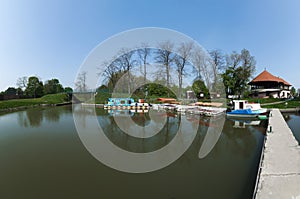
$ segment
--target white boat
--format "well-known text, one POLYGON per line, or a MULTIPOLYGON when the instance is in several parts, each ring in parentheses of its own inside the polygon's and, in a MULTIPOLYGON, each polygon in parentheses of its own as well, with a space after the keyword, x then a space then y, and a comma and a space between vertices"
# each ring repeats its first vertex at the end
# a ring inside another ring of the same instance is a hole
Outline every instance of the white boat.
POLYGON ((233 110, 229 112, 227 112, 227 116, 230 117, 249 118, 256 118, 260 115, 264 115, 267 113, 267 109, 261 107, 259 103, 248 103, 248 101, 246 100, 233 100, 233 110))

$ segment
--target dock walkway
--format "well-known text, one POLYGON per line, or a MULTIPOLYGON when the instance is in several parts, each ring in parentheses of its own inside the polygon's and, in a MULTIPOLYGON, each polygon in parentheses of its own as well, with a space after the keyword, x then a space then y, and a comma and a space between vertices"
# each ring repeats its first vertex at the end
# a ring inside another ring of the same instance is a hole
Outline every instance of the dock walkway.
POLYGON ((255 194, 255 199, 276 199, 274 198, 283 199, 300 199, 300 148, 290 129, 284 119, 279 109, 273 109, 271 112, 271 116, 269 119, 269 123, 266 141, 264 150, 262 156, 263 154, 262 164, 257 191, 255 194), (273 132, 269 132, 271 128, 273 132))

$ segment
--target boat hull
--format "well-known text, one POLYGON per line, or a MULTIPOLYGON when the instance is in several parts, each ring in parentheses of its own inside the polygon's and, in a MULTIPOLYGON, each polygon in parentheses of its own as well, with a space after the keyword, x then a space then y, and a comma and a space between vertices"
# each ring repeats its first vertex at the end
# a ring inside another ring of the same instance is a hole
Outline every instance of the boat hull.
POLYGON ((245 109, 241 110, 237 110, 230 112, 227 113, 228 118, 229 117, 242 118, 257 118, 261 115, 263 115, 267 114, 267 109, 252 110, 250 109, 245 109))
POLYGON ((227 112, 227 117, 238 118, 258 118, 259 114, 228 114, 227 112))

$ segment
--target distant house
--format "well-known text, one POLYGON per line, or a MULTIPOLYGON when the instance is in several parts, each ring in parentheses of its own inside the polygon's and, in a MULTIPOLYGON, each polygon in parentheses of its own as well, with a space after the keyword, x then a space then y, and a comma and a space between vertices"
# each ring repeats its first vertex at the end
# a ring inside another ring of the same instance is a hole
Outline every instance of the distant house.
POLYGON ((276 98, 287 98, 291 97, 291 93, 290 89, 291 85, 288 82, 281 78, 273 75, 266 70, 265 70, 256 77, 249 83, 248 83, 251 87, 251 95, 252 97, 263 98, 267 98, 271 97, 276 98))
POLYGON ((187 100, 188 99, 195 99, 196 97, 194 92, 190 90, 188 91, 186 91, 187 100))

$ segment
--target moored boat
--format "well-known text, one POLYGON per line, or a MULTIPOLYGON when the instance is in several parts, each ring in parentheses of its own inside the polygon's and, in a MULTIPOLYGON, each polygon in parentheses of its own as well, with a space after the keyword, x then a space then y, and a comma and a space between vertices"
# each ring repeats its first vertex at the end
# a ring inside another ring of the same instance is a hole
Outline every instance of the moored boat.
POLYGON ((140 99, 138 102, 135 102, 133 98, 108 98, 108 103, 104 105, 104 108, 109 109, 148 109, 150 105, 149 104, 144 102, 145 101, 140 99))
POLYGON ((260 104, 258 103, 248 103, 248 101, 246 100, 233 100, 233 109, 229 112, 227 112, 227 116, 229 117, 233 117, 250 118, 257 118, 258 116, 267 114, 267 109, 261 108, 260 104))

